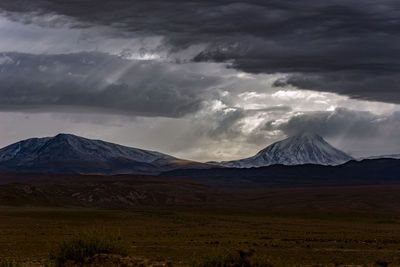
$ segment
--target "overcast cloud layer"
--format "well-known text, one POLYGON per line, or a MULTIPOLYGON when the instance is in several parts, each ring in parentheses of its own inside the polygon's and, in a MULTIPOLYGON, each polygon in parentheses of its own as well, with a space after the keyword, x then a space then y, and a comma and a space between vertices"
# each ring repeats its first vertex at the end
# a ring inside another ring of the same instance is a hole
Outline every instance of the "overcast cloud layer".
POLYGON ((360 98, 399 103, 400 99, 397 86, 400 80, 399 72, 400 46, 400 6, 396 0, 383 0, 378 2, 373 0, 334 0, 330 1, 308 0, 299 1, 289 0, 265 0, 233 1, 229 0, 197 1, 176 0, 168 1, 91 0, 79 1, 47 0, 5 0, 0 2, 0 7, 9 18, 26 23, 35 23, 43 26, 84 28, 98 26, 113 28, 105 34, 116 37, 163 36, 166 48, 173 51, 186 49, 192 45, 205 44, 206 48, 192 58, 197 61, 231 61, 233 67, 249 72, 258 73, 289 73, 294 75, 282 80, 277 86, 288 83, 303 88, 336 92, 360 98), (58 14, 64 17, 54 17, 58 14))
POLYGON ((150 149, 199 160, 226 160, 249 156, 274 141, 305 131, 314 131, 354 156, 400 153, 400 107, 400 73, 400 5, 394 0, 346 0, 321 1, 317 0, 262 0, 235 1, 225 0, 201 1, 87 0, 75 1, 53 0, 1 0, 0 5, 0 115, 1 145, 33 136, 51 135, 63 131, 150 149))

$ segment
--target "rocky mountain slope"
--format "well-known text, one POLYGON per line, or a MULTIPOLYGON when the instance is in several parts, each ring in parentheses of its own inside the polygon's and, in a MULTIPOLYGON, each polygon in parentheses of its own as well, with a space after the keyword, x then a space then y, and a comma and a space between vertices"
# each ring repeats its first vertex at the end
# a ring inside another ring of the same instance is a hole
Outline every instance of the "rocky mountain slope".
POLYGON ((98 174, 109 174, 138 173, 155 174, 161 171, 170 170, 180 168, 207 168, 206 164, 183 160, 162 153, 134 148, 119 145, 98 140, 93 140, 69 134, 60 134, 54 137, 36 138, 28 139, 8 146, 0 150, 0 171, 5 172, 63 173, 98 174))

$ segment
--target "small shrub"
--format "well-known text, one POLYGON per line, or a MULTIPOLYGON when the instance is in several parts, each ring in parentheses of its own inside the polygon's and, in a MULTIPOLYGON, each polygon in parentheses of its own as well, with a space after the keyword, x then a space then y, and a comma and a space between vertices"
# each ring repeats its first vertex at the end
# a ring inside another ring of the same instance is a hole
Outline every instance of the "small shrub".
POLYGON ((375 266, 380 266, 385 267, 389 266, 389 263, 384 261, 376 261, 375 264, 375 266))
POLYGON ((126 256, 128 252, 128 247, 122 240, 119 234, 106 233, 105 231, 92 230, 84 233, 77 234, 61 243, 51 254, 51 258, 55 260, 56 266, 65 266, 67 263, 82 264, 87 260, 98 254, 115 254, 123 256, 126 256))

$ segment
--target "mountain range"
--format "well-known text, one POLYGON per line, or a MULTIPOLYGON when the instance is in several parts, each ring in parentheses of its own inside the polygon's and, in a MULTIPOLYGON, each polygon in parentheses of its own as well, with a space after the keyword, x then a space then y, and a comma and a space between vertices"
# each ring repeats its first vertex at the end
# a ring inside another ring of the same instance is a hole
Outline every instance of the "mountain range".
POLYGON ((129 147, 98 140, 89 139, 69 134, 59 134, 53 137, 33 138, 15 143, 0 149, 0 172, 9 172, 75 174, 102 174, 106 175, 119 174, 147 174, 154 175, 180 169, 195 169, 242 168, 263 167, 273 165, 302 165, 307 164, 337 166, 355 159, 333 147, 320 136, 312 133, 304 133, 299 135, 289 137, 281 141, 276 142, 260 151, 254 156, 240 160, 220 162, 212 162, 202 163, 178 158, 158 152, 129 147))

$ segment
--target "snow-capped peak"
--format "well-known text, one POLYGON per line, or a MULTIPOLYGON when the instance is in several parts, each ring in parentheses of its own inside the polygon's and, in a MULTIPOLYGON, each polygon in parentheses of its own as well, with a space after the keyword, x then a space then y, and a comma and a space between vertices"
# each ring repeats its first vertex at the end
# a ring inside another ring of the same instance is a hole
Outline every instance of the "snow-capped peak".
POLYGON ((353 159, 352 157, 341 151, 335 148, 328 143, 320 136, 314 133, 305 132, 294 136, 289 137, 281 141, 276 142, 260 151, 254 156, 249 158, 233 161, 223 162, 217 165, 229 167, 237 167, 242 168, 266 166, 276 164, 292 165, 309 164, 332 165, 338 165, 353 159))

